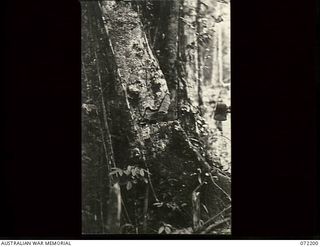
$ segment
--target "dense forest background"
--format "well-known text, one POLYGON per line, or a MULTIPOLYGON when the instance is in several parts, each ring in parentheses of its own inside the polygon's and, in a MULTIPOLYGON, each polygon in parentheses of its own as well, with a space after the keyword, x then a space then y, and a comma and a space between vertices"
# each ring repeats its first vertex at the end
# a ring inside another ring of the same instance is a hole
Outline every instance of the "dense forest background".
POLYGON ((230 85, 230 2, 225 0, 155 0, 121 1, 82 1, 82 185, 82 232, 88 234, 126 233, 131 234, 230 234, 231 222, 231 139, 230 124, 231 120, 230 85))

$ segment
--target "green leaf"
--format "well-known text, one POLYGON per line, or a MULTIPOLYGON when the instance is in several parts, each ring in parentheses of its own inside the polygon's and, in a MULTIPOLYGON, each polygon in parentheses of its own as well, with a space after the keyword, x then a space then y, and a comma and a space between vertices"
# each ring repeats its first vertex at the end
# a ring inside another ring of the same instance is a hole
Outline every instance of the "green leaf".
POLYGON ((136 169, 132 169, 131 172, 133 177, 134 176, 136 175, 136 169))
POLYGON ((140 175, 142 176, 146 175, 144 173, 144 170, 142 168, 140 171, 140 175))
POLYGON ((135 174, 134 176, 137 176, 135 175, 140 174, 140 171, 141 169, 137 167, 136 166, 133 170, 135 174))
POLYGON ((157 202, 152 205, 159 207, 163 206, 163 202, 157 202))
POLYGON ((165 229, 166 234, 172 233, 171 232, 171 228, 166 226, 165 229))
POLYGON ((164 226, 161 226, 158 231, 158 234, 161 234, 164 230, 164 226))
POLYGON ((201 174, 199 172, 198 176, 198 180, 199 184, 202 184, 201 174))
POLYGON ((129 172, 131 171, 127 170, 122 171, 125 173, 123 174, 129 175, 131 173, 129 172))
POLYGON ((203 203, 202 205, 207 214, 209 214, 209 212, 207 208, 203 203))
POLYGON ((119 169, 119 171, 118 171, 120 176, 124 175, 123 174, 123 170, 119 169))
POLYGON ((130 190, 132 187, 132 183, 129 181, 128 181, 126 186, 127 190, 130 190))
POLYGON ((112 171, 108 174, 113 175, 115 174, 119 171, 116 170, 112 171))

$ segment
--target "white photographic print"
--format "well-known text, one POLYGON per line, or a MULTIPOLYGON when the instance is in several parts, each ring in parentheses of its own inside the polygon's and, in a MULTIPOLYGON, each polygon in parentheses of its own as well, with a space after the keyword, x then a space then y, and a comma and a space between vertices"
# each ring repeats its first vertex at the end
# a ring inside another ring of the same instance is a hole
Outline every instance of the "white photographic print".
POLYGON ((111 1, 81 1, 82 83, 82 234, 196 234, 227 235, 231 234, 231 114, 230 19, 230 0, 163 0, 111 1))

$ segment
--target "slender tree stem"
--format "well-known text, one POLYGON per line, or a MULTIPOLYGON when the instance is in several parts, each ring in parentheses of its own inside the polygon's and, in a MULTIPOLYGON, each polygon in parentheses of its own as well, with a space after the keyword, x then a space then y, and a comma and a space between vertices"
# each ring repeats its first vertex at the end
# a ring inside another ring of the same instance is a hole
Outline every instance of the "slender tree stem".
POLYGON ((143 217, 144 217, 143 220, 143 232, 146 233, 147 233, 147 228, 148 212, 149 196, 149 187, 147 184, 146 189, 144 200, 143 217))

